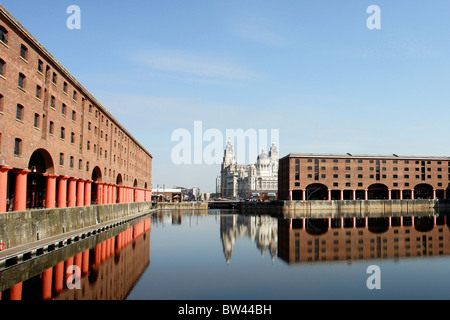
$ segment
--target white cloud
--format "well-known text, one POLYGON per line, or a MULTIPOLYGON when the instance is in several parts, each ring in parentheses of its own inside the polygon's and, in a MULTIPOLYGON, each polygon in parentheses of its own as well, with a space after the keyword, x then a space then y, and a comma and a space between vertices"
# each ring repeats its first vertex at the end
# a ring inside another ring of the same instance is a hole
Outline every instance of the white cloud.
POLYGON ((234 34, 241 38, 259 43, 270 46, 282 47, 286 45, 288 41, 284 37, 265 26, 250 23, 246 23, 239 26, 235 26, 233 29, 234 34))
POLYGON ((131 60, 136 63, 149 68, 151 72, 157 75, 156 71, 163 74, 160 76, 168 76, 174 79, 179 79, 189 81, 198 81, 211 84, 229 84, 244 83, 258 79, 260 76, 245 66, 227 59, 214 57, 208 55, 167 50, 149 50, 130 54, 131 60))

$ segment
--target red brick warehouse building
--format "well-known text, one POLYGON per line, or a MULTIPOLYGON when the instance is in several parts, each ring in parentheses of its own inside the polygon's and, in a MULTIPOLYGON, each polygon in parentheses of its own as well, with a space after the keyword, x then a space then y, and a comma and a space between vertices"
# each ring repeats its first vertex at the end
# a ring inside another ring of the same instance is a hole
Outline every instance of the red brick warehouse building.
POLYGON ((278 192, 280 200, 360 200, 383 199, 446 199, 449 192, 450 170, 450 157, 430 157, 387 155, 318 154, 300 154, 292 153, 279 160, 279 171, 278 192))
POLYGON ((35 208, 59 208, 97 204, 104 204, 151 201, 151 188, 152 156, 86 89, 17 21, 0 5, 0 213, 10 210, 19 211, 35 208))

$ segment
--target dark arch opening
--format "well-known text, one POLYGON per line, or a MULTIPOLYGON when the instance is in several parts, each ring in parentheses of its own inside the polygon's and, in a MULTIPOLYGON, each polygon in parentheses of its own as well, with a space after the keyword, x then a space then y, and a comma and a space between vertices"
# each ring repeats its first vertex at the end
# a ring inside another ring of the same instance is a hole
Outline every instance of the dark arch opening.
POLYGON ((386 185, 378 183, 379 184, 373 184, 368 187, 368 198, 369 200, 374 199, 388 199, 389 195, 388 192, 388 188, 386 185))
POLYGON ((28 164, 28 168, 30 172, 27 176, 27 208, 30 209, 44 208, 45 206, 46 198, 47 180, 44 175, 45 173, 52 174, 54 173, 54 166, 52 158, 48 151, 44 149, 38 149, 33 152, 31 156, 28 164))
POLYGON ((389 227, 389 219, 384 217, 382 218, 369 218, 368 221, 368 230, 373 233, 380 234, 385 232, 388 231, 389 227))
POLYGON ((306 199, 304 200, 324 200, 328 199, 328 189, 325 185, 317 183, 318 184, 311 184, 306 187, 305 197, 306 199))
POLYGON ((97 204, 100 202, 98 201, 99 191, 98 184, 96 183, 95 182, 101 182, 102 180, 102 175, 101 170, 97 165, 93 170, 91 176, 91 180, 94 181, 91 186, 91 203, 93 204, 97 204))
POLYGON ((320 235, 325 234, 328 230, 328 219, 305 219, 305 229, 308 234, 315 235, 320 235))
POLYGON ((431 185, 423 183, 424 184, 419 184, 415 186, 414 191, 414 198, 417 199, 432 199, 433 197, 433 188, 431 185))

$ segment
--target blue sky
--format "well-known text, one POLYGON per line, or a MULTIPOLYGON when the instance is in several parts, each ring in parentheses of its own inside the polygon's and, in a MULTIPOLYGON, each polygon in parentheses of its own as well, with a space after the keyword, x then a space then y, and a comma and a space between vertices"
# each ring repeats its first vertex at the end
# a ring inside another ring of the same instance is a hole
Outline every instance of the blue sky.
POLYGON ((123 1, 1 0, 1 4, 63 64, 153 155, 153 185, 200 187, 203 192, 213 192, 220 165, 194 164, 174 165, 170 153, 177 143, 171 140, 171 134, 181 127, 193 133, 194 121, 202 121, 203 129, 213 128, 225 133, 225 129, 279 129, 280 157, 292 152, 421 155, 449 155, 448 115, 450 62, 449 57, 450 1, 439 1, 319 0, 315 1, 285 0, 276 1, 260 0, 123 1), (66 27, 67 7, 74 4, 81 8, 81 30, 70 30, 66 27), (370 5, 378 5, 381 11, 381 30, 369 30, 365 21, 371 16, 366 11, 370 5))

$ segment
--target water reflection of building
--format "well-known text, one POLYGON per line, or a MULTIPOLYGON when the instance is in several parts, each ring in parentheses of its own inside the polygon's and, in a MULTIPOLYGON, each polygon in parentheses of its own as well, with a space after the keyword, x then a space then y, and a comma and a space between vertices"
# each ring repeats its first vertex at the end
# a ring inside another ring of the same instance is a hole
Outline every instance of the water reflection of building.
POLYGON ((3 288, 0 292, 0 300, 38 300, 42 299, 65 300, 121 300, 126 298, 150 262, 150 235, 151 223, 150 218, 146 218, 108 238, 105 234, 98 235, 99 238, 82 240, 86 242, 91 241, 95 245, 80 250, 76 250, 85 245, 81 242, 52 252, 39 258, 33 265, 24 267, 19 266, 0 272, 0 279, 16 277, 20 282, 14 284, 9 288, 3 288), (66 270, 71 265, 78 267, 81 272, 80 281, 80 289, 69 289, 68 284, 74 284, 66 270), (55 258, 65 257, 61 260, 56 259, 55 258), (106 239, 99 240, 100 236, 106 239), (35 270, 39 268, 43 270, 35 270))
POLYGON ((256 242, 256 246, 260 250, 262 257, 268 250, 273 261, 276 256, 278 238, 277 229, 277 219, 269 216, 250 216, 228 215, 224 215, 220 217, 220 229, 223 249, 227 264, 229 264, 237 238, 242 237, 246 237, 250 238, 252 242, 256 242))
POLYGON ((379 259, 426 256, 450 255, 450 237, 447 216, 415 216, 372 218, 337 218, 315 219, 288 219, 280 220, 278 224, 278 256, 283 260, 289 263, 350 260, 379 259))

